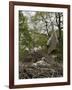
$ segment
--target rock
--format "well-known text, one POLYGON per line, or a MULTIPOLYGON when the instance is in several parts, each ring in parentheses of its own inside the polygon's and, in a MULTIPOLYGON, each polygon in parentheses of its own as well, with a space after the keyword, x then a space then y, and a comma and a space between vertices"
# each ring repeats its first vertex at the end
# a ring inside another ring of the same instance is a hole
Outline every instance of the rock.
POLYGON ((37 67, 37 63, 34 63, 30 66, 33 67, 37 67))
POLYGON ((20 61, 19 64, 19 73, 23 73, 24 67, 24 63, 23 65, 20 61))
POLYGON ((53 57, 51 56, 53 55, 45 55, 45 60, 43 60, 49 64, 53 64, 51 63, 55 62, 53 57))
POLYGON ((44 60, 47 58, 43 57, 40 59, 44 61, 44 60))
POLYGON ((37 62, 32 64, 32 67, 35 67, 46 68, 50 67, 50 64, 49 64, 43 60, 39 60, 41 61, 37 61, 37 62))
POLYGON ((47 43, 48 49, 48 54, 49 54, 54 50, 56 49, 58 42, 58 37, 56 33, 56 31, 54 31, 49 39, 47 43))
POLYGON ((24 57, 24 62, 28 63, 31 62, 29 63, 33 62, 33 58, 29 53, 28 55, 24 57))

